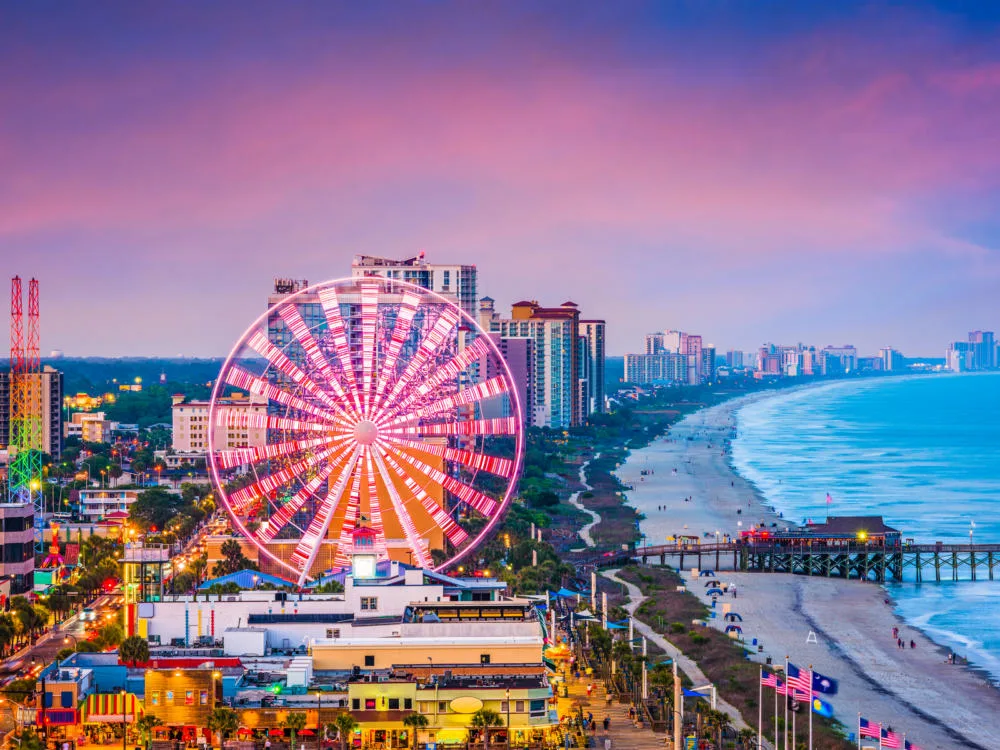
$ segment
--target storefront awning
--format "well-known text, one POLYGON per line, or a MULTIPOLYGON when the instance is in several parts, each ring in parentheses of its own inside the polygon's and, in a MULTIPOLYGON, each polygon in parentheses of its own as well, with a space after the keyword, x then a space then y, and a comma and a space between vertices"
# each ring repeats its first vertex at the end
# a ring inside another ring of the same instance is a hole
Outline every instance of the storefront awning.
POLYGON ((85 723, 132 723, 143 714, 140 701, 134 693, 100 693, 88 696, 81 708, 81 720, 85 723))

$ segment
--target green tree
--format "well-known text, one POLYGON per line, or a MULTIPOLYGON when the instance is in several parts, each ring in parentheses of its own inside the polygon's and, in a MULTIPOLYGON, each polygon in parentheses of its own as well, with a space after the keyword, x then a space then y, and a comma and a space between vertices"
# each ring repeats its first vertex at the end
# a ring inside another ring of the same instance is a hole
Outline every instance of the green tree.
POLYGON ((103 648, 107 648, 120 645, 124 639, 124 629, 119 623, 111 623, 101 628, 98 639, 99 643, 103 648))
POLYGON ((7 684, 4 695, 16 701, 21 702, 30 695, 34 693, 36 686, 36 680, 32 678, 24 678, 14 680, 7 684))
POLYGON ((739 745, 742 750, 755 750, 757 747, 757 734, 752 728, 744 728, 739 731, 737 738, 739 745))
POLYGON ((140 636, 131 636, 121 641, 118 650, 119 659, 125 664, 135 667, 140 662, 144 663, 149 661, 150 655, 148 641, 140 636))
POLYGON ((294 750, 297 733, 304 729, 307 721, 307 717, 305 713, 299 712, 289 712, 282 722, 282 727, 289 730, 291 734, 290 741, 290 748, 294 750))
POLYGON ((257 564, 252 563, 243 553, 242 545, 235 539, 230 539, 223 543, 220 549, 224 559, 220 560, 213 568, 212 573, 216 576, 222 576, 237 572, 245 569, 258 570, 257 564))
POLYGON ((716 746, 722 748, 722 741, 723 733, 729 729, 732 725, 729 715, 726 712, 710 709, 705 713, 705 724, 715 733, 716 739, 716 746))
POLYGON ((470 721, 471 726, 482 730, 484 748, 488 747, 489 743, 489 734, 491 729, 497 727, 502 726, 503 721, 499 713, 490 709, 484 708, 480 708, 472 717, 470 721))
MULTIPOLYGON (((209 729, 219 736, 219 743, 220 747, 224 745, 226 739, 239 728, 239 718, 237 712, 232 708, 225 706, 220 706, 213 709, 208 718, 207 724, 209 729)), ((296 715, 302 716, 304 721, 304 715, 300 714, 291 714, 289 718, 296 715)), ((294 746, 294 730, 292 745, 294 746)))
POLYGON ((349 740, 358 726, 358 722, 350 713, 345 711, 337 715, 334 723, 341 741, 341 750, 347 750, 349 740))
MULTIPOLYGON (((151 714, 145 714, 136 721, 135 725, 143 740, 144 745, 148 748, 151 741, 152 732, 154 728, 161 725, 162 721, 159 717, 151 714)), ((211 715, 208 720, 211 721, 211 715)))
POLYGON ((410 748, 416 748, 418 730, 427 726, 429 722, 425 715, 418 713, 412 713, 403 718, 403 724, 408 727, 411 735, 410 748))
POLYGON ((46 743, 31 729, 24 729, 18 739, 18 746, 19 750, 46 750, 46 743))

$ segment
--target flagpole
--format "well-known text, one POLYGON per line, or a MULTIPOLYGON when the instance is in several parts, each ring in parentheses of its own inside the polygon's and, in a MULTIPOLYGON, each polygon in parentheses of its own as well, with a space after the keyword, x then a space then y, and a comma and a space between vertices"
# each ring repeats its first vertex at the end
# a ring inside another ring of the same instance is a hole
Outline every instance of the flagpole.
POLYGON ((788 697, 787 693, 788 679, 788 657, 786 654, 784 673, 786 684, 786 692, 784 704, 784 716, 783 739, 784 746, 787 750, 788 746, 788 697))
MULTIPOLYGON (((792 710, 792 746, 793 750, 795 750, 797 746, 796 745, 796 711, 792 710)), ((793 703, 794 701, 794 688, 793 690, 793 703)), ((786 700, 787 703, 787 697, 786 700)))
POLYGON ((812 665, 810 663, 809 668, 809 734, 808 749, 813 750, 813 721, 812 717, 813 711, 813 681, 814 681, 812 665))
POLYGON ((858 727, 857 742, 857 746, 858 750, 861 750, 861 714, 859 711, 858 716, 858 727))
POLYGON ((777 679, 775 676, 774 699, 774 724, 775 750, 778 750, 779 746, 778 737, 778 698, 777 679))
POLYGON ((758 683, 759 685, 759 695, 758 704, 759 708, 758 727, 758 748, 762 747, 762 698, 763 694, 762 690, 763 686, 763 668, 761 665, 758 683))

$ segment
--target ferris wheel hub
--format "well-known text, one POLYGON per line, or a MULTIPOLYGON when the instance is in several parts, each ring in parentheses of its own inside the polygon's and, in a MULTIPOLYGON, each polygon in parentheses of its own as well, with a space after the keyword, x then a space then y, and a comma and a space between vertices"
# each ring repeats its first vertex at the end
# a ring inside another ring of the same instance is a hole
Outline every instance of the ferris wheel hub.
POLYGON ((361 420, 356 425, 354 429, 354 438, 360 445, 369 446, 373 444, 378 437, 378 428, 376 424, 369 420, 361 420))

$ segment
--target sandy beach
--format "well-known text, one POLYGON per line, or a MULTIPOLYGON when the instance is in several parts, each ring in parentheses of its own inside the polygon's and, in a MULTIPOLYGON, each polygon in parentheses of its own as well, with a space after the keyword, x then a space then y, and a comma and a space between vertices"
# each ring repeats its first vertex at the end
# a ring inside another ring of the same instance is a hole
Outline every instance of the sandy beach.
MULTIPOLYGON (((856 731, 858 712, 871 721, 881 722, 924 749, 1000 748, 1000 728, 986 718, 1000 711, 1000 693, 980 672, 946 663, 947 652, 896 616, 883 588, 874 584, 788 575, 720 572, 721 581, 736 583, 738 597, 723 600, 743 616, 743 631, 747 642, 756 637, 764 650, 756 659, 783 665, 786 656, 801 668, 812 664, 817 671, 839 680, 840 692, 830 698, 837 719, 851 731, 856 731), (897 626, 908 647, 899 650, 891 631, 897 626)), ((633 453, 617 473, 624 483, 635 485, 628 502, 646 516, 641 525, 648 544, 659 544, 674 534, 695 535, 714 542, 716 535, 734 535, 758 522, 788 526, 763 500, 753 487, 732 471, 723 447, 735 428, 734 412, 748 399, 765 398, 770 394, 758 394, 699 411, 674 426, 668 435, 633 453)), ((703 580, 692 580, 689 571, 683 573, 692 591, 705 599, 703 580)), ((715 628, 726 624, 718 617, 710 621, 715 628)))

